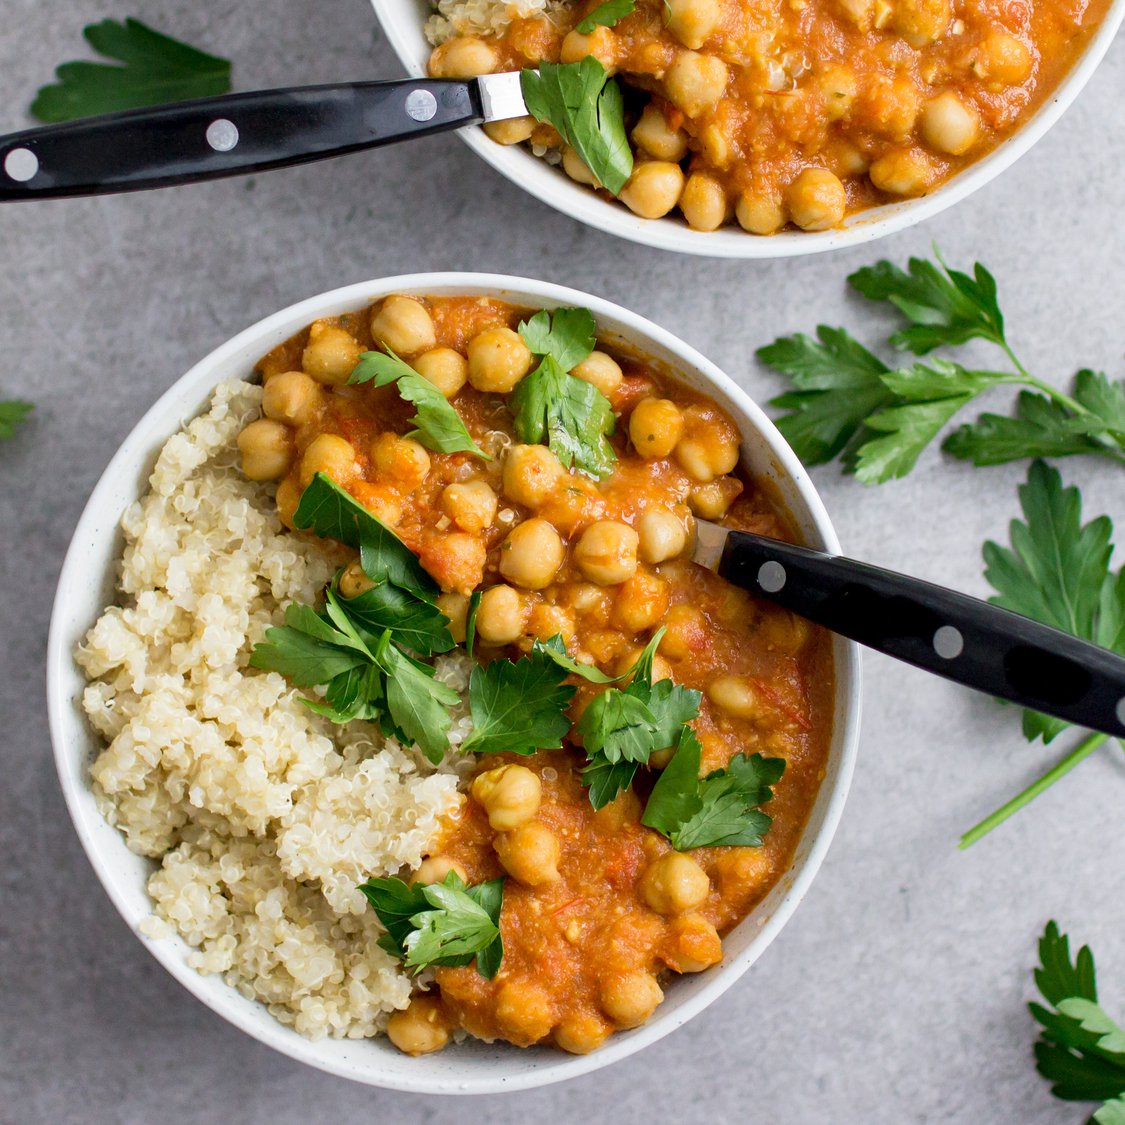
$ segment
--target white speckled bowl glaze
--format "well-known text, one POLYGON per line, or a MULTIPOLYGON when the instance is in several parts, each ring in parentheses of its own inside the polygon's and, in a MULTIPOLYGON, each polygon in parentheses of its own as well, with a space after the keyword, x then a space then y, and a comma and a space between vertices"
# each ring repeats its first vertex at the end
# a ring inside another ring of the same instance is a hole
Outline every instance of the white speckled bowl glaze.
MULTIPOLYGON (((784 231, 768 237, 750 235, 730 225, 713 232, 695 231, 675 216, 650 221, 633 215, 624 205, 605 200, 530 153, 525 146, 502 146, 492 141, 476 126, 459 131, 469 147, 509 180, 564 214, 598 229, 638 243, 677 252, 727 258, 766 259, 805 255, 854 246, 901 230, 937 214, 971 194, 1006 169, 1048 131, 1083 88, 1104 55, 1125 16, 1125 0, 1115 0, 1075 66, 1030 119, 1009 138, 957 176, 925 196, 884 205, 850 216, 841 227, 821 232, 784 231)), ((423 35, 423 25, 431 10, 428 0, 372 0, 375 13, 393 49, 411 76, 424 76, 431 48, 423 35)))
POLYGON ((204 358, 161 397, 126 438, 97 485, 78 524, 61 573, 49 634, 47 674, 49 719, 59 777, 74 824, 95 871, 123 917, 152 954, 191 993, 237 1027, 291 1057, 337 1075, 373 1085, 418 1092, 452 1094, 525 1089, 585 1074, 625 1057, 683 1024, 729 987, 751 966, 788 920, 821 863, 840 817, 856 755, 859 714, 859 672, 856 646, 837 637, 835 648, 836 690, 833 739, 827 773, 791 868, 763 903, 726 938, 722 965, 675 981, 654 1017, 640 1028, 613 1036, 601 1050, 582 1058, 547 1049, 521 1049, 472 1041, 417 1059, 402 1055, 386 1039, 309 1041, 276 1021, 264 1007, 241 996, 216 976, 203 977, 186 965, 187 945, 178 938, 152 940, 139 934, 138 925, 151 911, 145 885, 153 863, 128 851, 122 836, 96 811, 87 770, 101 743, 86 722, 79 703, 85 681, 71 654, 114 594, 116 566, 123 547, 118 523, 125 508, 146 490, 147 476, 164 441, 205 408, 213 387, 222 380, 251 376, 256 360, 315 319, 357 309, 389 293, 492 296, 530 307, 587 306, 595 313, 601 335, 657 362, 720 402, 736 420, 743 436, 743 461, 755 476, 772 482, 807 544, 832 551, 840 549, 832 525, 804 469, 764 413, 732 380, 692 348, 640 316, 594 296, 535 280, 470 273, 435 273, 390 278, 348 286, 302 302, 262 320, 204 358))

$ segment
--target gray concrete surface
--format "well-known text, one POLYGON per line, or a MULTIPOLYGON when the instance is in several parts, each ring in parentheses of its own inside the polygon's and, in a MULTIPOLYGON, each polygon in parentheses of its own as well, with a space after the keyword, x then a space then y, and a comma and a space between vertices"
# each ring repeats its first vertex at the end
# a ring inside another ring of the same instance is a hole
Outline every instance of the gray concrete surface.
MULTIPOLYGON (((553 1089, 465 1103, 371 1090, 303 1068, 246 1038, 193 1000, 144 953, 97 884, 70 828, 51 765, 44 706, 43 661, 48 614, 62 555, 85 499, 116 445, 158 393, 212 347, 276 307, 338 284, 394 272, 457 267, 536 275, 590 290, 636 308, 701 348, 762 399, 779 384, 752 361, 752 349, 784 331, 846 321, 874 340, 887 321, 845 294, 844 275, 883 253, 900 261, 937 240, 952 263, 983 259, 998 275, 1014 341, 1036 371, 1059 382, 1083 364, 1123 374, 1125 292, 1121 105, 1125 90, 1125 43, 1117 44, 1077 104, 1043 143, 999 181, 927 226, 845 255, 759 265, 685 259, 615 241, 549 210, 491 172, 452 137, 267 176, 137 196, 0 209, 0 395, 22 394, 38 403, 33 422, 0 449, 0 856, 0 1120, 9 1125, 80 1123, 386 1121, 586 1122, 1079 1123, 1084 1108, 1054 1101, 1031 1065, 1030 970, 1041 925, 1053 915, 1099 953, 1105 1001, 1125 1012, 1125 759, 1118 750, 1091 759, 1034 807, 966 855, 955 851, 957 834, 1051 763, 1057 752, 1024 744, 1012 711, 879 657, 866 661, 865 724, 859 771, 837 840, 804 905, 754 970, 689 1027, 612 1069, 553 1089)), ((235 59, 239 88, 398 74, 365 0, 190 4, 151 0, 127 9, 0 0, 0 129, 22 128, 33 91, 76 47, 85 21, 128 12, 235 59)), ((980 542, 1005 533, 1022 467, 975 471, 928 452, 909 480, 870 491, 826 468, 815 476, 847 549, 862 556, 982 593, 980 542)), ((1064 474, 1083 486, 1090 515, 1105 510, 1125 527, 1120 469, 1076 460, 1064 474)))

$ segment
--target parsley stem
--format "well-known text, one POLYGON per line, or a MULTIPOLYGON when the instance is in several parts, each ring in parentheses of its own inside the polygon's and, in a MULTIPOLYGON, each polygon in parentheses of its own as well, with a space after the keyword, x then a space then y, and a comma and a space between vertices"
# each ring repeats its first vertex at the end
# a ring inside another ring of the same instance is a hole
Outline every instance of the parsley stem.
POLYGON ((1109 736, 1103 733, 1091 733, 1069 752, 1060 762, 1025 789, 964 834, 958 846, 963 850, 974 844, 1014 814, 1022 809, 1106 742, 1109 736))

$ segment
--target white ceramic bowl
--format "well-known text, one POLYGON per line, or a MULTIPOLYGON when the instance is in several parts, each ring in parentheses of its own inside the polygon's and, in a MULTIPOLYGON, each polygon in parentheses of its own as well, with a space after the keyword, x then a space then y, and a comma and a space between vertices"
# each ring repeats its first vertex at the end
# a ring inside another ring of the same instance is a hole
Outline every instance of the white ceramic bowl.
MULTIPOLYGON (((725 258, 769 259, 803 255, 854 246, 898 231, 937 214, 962 199, 1001 173, 1046 133, 1080 92, 1101 60, 1125 16, 1125 0, 1114 0, 1103 22, 1078 61, 1052 95, 1018 131, 969 168, 924 197, 881 206, 850 216, 840 228, 819 232, 784 231, 768 237, 750 235, 732 226, 709 232, 695 231, 675 217, 647 221, 634 215, 622 204, 605 200, 530 153, 523 145, 503 146, 491 141, 477 126, 459 131, 464 142, 505 177, 564 214, 601 230, 643 244, 667 250, 725 258)), ((428 0, 372 0, 376 15, 397 55, 412 76, 424 76, 431 49, 421 30, 431 10, 428 0)))
POLYGON ((153 955, 195 996, 243 1031, 286 1054, 331 1073, 370 1084, 409 1091, 452 1094, 528 1088, 587 1073, 626 1056, 682 1025, 740 977, 775 937, 810 884, 834 833, 851 777, 858 736, 859 674, 856 646, 837 637, 834 733, 827 773, 790 870, 761 905, 726 938, 722 965, 676 981, 655 1016, 641 1028, 614 1035, 602 1049, 582 1058, 547 1049, 520 1049, 471 1041, 416 1060, 402 1055, 386 1039, 310 1041, 278 1023, 263 1006, 242 997, 217 976, 203 977, 186 965, 187 945, 178 938, 152 940, 139 934, 138 925, 151 911, 145 885, 153 864, 129 851, 121 834, 99 815, 89 785, 88 766, 101 745, 79 708, 84 680, 71 655, 79 641, 114 595, 115 566, 123 546, 118 526, 123 510, 143 492, 155 458, 164 441, 205 408, 213 387, 222 380, 250 376, 257 359, 315 319, 355 310, 388 293, 489 295, 536 308, 578 304, 592 309, 602 334, 654 360, 722 403, 742 431, 744 462, 756 477, 772 480, 807 544, 832 551, 840 549, 832 525, 805 471, 769 420, 741 389, 699 353, 640 316, 592 295, 532 280, 467 272, 403 276, 353 285, 306 300, 259 322, 210 354, 171 387, 143 417, 116 453, 95 489, 78 524, 61 573, 50 627, 47 675, 49 719, 59 777, 72 818, 93 867, 120 913, 153 955))

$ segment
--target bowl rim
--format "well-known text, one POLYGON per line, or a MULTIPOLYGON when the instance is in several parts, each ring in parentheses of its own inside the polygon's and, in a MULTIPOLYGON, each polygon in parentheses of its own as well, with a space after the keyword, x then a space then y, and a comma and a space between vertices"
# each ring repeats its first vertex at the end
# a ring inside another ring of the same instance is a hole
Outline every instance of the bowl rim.
MULTIPOLYGON (((557 1066, 459 1080, 425 1075, 388 1078, 358 1064, 320 1054, 320 1042, 309 1040, 270 1017, 267 1025, 251 1020, 252 1004, 217 974, 205 977, 192 968, 172 942, 144 938, 137 929, 140 919, 112 872, 110 851, 94 835, 106 823, 94 807, 84 749, 70 749, 69 736, 86 722, 75 714, 78 700, 65 686, 75 675, 72 623, 68 621, 69 591, 91 583, 87 540, 109 521, 108 533, 117 534, 122 512, 113 490, 122 474, 147 485, 145 467, 169 436, 165 416, 187 390, 206 396, 224 377, 215 372, 244 355, 251 365, 265 351, 259 345, 271 336, 283 339, 331 309, 360 308, 384 295, 399 292, 489 295, 551 307, 580 304, 591 309, 597 319, 617 321, 641 346, 667 350, 708 385, 734 401, 763 441, 772 462, 795 491, 826 551, 837 553, 841 548, 828 515, 804 467, 756 402, 712 362, 670 332, 611 301, 564 286, 521 277, 486 273, 442 271, 395 276, 347 285, 295 303, 258 321, 210 352, 159 395, 121 443, 98 480, 77 523, 60 572, 49 626, 46 668, 48 717, 55 767, 70 816, 89 861, 114 906, 148 951, 192 994, 229 1023, 285 1055, 329 1073, 383 1088, 434 1094, 488 1093, 534 1088, 595 1071, 637 1051, 681 1026, 734 984, 761 955, 788 920, 817 873, 838 826, 852 778, 858 747, 860 711, 859 646, 838 636, 834 648, 836 725, 832 747, 839 760, 821 786, 831 785, 818 826, 808 823, 801 834, 815 833, 803 860, 795 860, 777 887, 785 886, 784 894, 742 952, 711 971, 700 989, 674 1009, 585 1056, 569 1055, 557 1066)), ((128 850, 123 837, 113 828, 119 854, 128 850)))
MULTIPOLYGON (((881 205, 848 217, 841 227, 819 232, 784 231, 768 236, 755 236, 726 225, 713 232, 695 231, 676 218, 641 219, 616 202, 606 201, 519 145, 504 146, 490 140, 477 125, 457 130, 461 139, 496 171, 543 203, 591 227, 646 246, 694 255, 747 260, 786 258, 850 248, 900 231, 934 216, 962 200, 1006 170, 1044 136, 1076 98, 1101 61, 1125 16, 1125 0, 1112 0, 1103 19, 1078 60, 1028 120, 983 157, 926 196, 881 205)), ((398 59, 412 77, 425 77, 428 48, 417 20, 403 14, 410 8, 416 13, 426 0, 371 0, 375 15, 398 59)))

